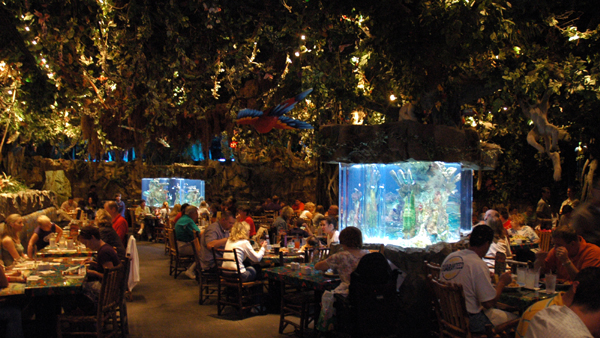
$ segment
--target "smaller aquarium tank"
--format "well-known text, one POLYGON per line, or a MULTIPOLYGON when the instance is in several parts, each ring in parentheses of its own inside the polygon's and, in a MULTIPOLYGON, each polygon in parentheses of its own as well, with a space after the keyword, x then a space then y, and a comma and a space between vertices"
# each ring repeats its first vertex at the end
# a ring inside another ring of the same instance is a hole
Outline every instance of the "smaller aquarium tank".
POLYGON ((198 206, 205 198, 205 182, 202 180, 197 180, 178 178, 142 178, 142 199, 146 200, 147 205, 151 207, 160 207, 164 202, 168 202, 169 206, 172 207, 176 204, 182 204, 187 203, 191 205, 198 206))
POLYGON ((459 240, 461 231, 471 231, 472 183, 472 170, 465 168, 459 163, 451 163, 424 161, 410 161, 390 164, 348 164, 340 163, 339 178, 340 193, 339 202, 340 230, 350 225, 362 229, 364 243, 392 244, 404 247, 423 247, 440 242, 455 242, 459 240))

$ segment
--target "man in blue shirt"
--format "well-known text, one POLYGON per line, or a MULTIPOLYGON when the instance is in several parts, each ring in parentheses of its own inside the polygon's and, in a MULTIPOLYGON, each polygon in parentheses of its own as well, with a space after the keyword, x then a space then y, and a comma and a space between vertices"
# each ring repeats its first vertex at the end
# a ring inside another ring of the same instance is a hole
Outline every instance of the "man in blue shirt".
POLYGON ((118 211, 124 219, 125 218, 127 217, 125 215, 126 209, 125 203, 121 200, 121 194, 119 193, 118 192, 115 196, 116 203, 118 208, 118 211))

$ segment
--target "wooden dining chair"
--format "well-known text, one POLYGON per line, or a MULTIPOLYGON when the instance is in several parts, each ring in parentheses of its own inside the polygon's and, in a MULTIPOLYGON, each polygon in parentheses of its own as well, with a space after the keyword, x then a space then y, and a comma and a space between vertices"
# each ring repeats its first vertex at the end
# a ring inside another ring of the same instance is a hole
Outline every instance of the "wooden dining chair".
POLYGON ((552 232, 550 231, 539 231, 538 235, 540 239, 539 246, 540 251, 544 252, 548 252, 551 249, 552 245, 552 232))
POLYGON ((180 255, 178 249, 176 238, 176 234, 174 229, 169 231, 168 237, 170 244, 170 254, 169 274, 174 276, 175 280, 182 272, 186 271, 187 267, 194 262, 194 255, 180 255))
POLYGON ((459 338, 479 338, 488 337, 488 334, 474 334, 470 332, 469 325, 469 321, 463 289, 462 285, 450 283, 445 283, 438 280, 429 275, 428 280, 434 292, 434 301, 436 313, 438 319, 440 330, 440 338, 446 337, 459 338))
POLYGON ((121 331, 121 327, 118 322, 117 316, 117 312, 122 300, 122 286, 124 275, 124 266, 120 264, 116 267, 105 269, 97 306, 97 313, 92 315, 58 315, 57 336, 61 338, 65 335, 72 335, 77 336, 88 335, 106 338, 114 337, 120 334, 124 335, 121 331), (86 331, 85 329, 91 329, 95 330, 86 331))
POLYGON ((215 272, 207 271, 203 271, 200 260, 201 250, 200 240, 201 238, 200 233, 195 231, 195 237, 192 243, 193 243, 194 256, 196 263, 196 274, 199 279, 199 304, 202 305, 208 300, 212 298, 217 299, 218 295, 218 274, 215 272))
POLYGON ((439 278, 441 267, 439 264, 435 263, 434 262, 424 261, 425 265, 426 275, 432 275, 434 278, 439 279, 439 278))
POLYGON ((131 259, 129 255, 126 257, 120 260, 123 267, 123 277, 121 283, 121 287, 119 305, 117 306, 117 310, 118 314, 117 321, 123 337, 126 337, 129 333, 128 321, 127 306, 127 298, 126 296, 129 291, 129 286, 128 286, 130 270, 131 270, 131 259))
POLYGON ((263 311, 264 303, 263 294, 264 280, 257 280, 246 282, 241 281, 240 266, 244 263, 238 261, 236 249, 230 250, 226 250, 218 248, 213 248, 213 257, 217 265, 218 277, 218 290, 217 303, 218 315, 221 316, 224 308, 230 306, 237 309, 240 317, 245 318, 245 310, 247 310, 258 307, 260 313, 263 311), (232 269, 222 266, 227 262, 235 263, 236 268, 232 269), (225 257, 227 252, 227 258, 225 257))
POLYGON ((306 250, 305 255, 305 262, 308 263, 314 262, 315 263, 323 260, 329 256, 329 252, 330 252, 329 248, 311 248, 306 250))

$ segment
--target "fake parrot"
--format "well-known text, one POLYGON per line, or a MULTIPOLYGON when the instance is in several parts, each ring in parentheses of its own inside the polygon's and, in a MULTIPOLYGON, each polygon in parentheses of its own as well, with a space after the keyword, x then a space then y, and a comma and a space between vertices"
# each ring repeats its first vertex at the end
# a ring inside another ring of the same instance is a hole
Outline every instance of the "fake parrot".
POLYGON ((281 129, 313 129, 313 126, 305 122, 297 120, 284 116, 283 115, 290 111, 294 106, 312 92, 312 88, 311 88, 289 99, 276 106, 268 108, 264 112, 251 109, 243 109, 238 113, 236 121, 239 124, 244 124, 251 125, 260 133, 266 133, 270 131, 274 128, 281 129))

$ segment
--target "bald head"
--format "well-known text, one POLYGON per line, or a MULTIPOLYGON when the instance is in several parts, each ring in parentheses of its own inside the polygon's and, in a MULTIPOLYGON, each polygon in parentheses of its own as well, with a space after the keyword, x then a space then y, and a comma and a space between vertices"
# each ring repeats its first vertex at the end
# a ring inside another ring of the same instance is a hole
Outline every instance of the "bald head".
POLYGON ((486 221, 491 217, 498 218, 499 220, 500 216, 499 212, 493 209, 488 209, 490 210, 487 210, 484 217, 484 221, 486 221))

